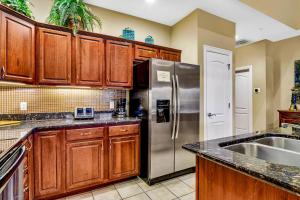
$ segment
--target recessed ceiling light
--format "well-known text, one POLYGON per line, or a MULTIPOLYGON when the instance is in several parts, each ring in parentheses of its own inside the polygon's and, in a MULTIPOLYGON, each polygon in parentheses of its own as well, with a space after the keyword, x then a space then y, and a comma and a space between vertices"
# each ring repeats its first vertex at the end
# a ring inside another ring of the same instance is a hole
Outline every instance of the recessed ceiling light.
POLYGON ((147 3, 151 4, 155 2, 155 0, 146 0, 147 3))

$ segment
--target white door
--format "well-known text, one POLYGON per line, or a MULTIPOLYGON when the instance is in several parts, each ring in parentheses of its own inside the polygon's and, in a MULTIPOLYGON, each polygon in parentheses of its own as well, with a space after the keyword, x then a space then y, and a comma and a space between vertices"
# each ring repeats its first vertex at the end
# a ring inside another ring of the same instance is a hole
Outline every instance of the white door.
POLYGON ((231 136, 233 135, 232 126, 232 107, 231 109, 232 101, 232 69, 231 71, 232 56, 231 52, 226 50, 218 49, 211 47, 205 47, 205 75, 204 79, 205 83, 205 114, 205 140, 208 140, 231 136))
POLYGON ((240 70, 236 71, 235 78, 235 130, 237 135, 252 132, 252 74, 249 69, 240 70))

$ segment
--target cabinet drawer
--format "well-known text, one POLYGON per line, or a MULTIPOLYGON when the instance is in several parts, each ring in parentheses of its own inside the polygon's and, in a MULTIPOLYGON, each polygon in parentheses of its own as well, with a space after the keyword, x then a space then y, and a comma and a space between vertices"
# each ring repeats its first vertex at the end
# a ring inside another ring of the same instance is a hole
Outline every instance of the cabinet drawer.
POLYGON ((122 135, 137 134, 139 133, 139 125, 137 124, 133 124, 135 125, 130 125, 114 126, 110 126, 109 129, 109 136, 118 136, 122 135))
POLYGON ((139 45, 135 45, 135 59, 140 60, 147 60, 151 58, 157 58, 159 53, 158 49, 156 49, 144 46, 139 45))
POLYGON ((66 133, 66 137, 67 141, 81 140, 86 139, 99 138, 103 137, 104 133, 104 127, 100 127, 98 128, 93 128, 77 129, 67 130, 66 133))

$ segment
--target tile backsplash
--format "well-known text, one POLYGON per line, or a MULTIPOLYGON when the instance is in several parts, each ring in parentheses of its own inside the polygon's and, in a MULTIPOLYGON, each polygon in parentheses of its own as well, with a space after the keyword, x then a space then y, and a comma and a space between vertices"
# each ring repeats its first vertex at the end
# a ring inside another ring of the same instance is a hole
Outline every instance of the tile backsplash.
POLYGON ((110 111, 110 101, 118 98, 127 98, 127 91, 123 90, 108 90, 72 88, 41 87, 21 86, 0 86, 0 114, 17 114, 40 113, 73 112, 75 107, 86 106, 90 106, 94 107, 95 111, 110 111), (28 106, 27 111, 20 111, 20 102, 27 102, 28 106))

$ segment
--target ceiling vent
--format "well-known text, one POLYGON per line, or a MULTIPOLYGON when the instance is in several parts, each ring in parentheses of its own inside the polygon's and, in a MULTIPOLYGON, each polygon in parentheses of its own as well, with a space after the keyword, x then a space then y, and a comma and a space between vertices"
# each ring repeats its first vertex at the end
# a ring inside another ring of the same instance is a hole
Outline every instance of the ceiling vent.
POLYGON ((245 39, 241 39, 241 40, 236 41, 236 46, 240 46, 245 45, 251 43, 251 41, 245 39))

